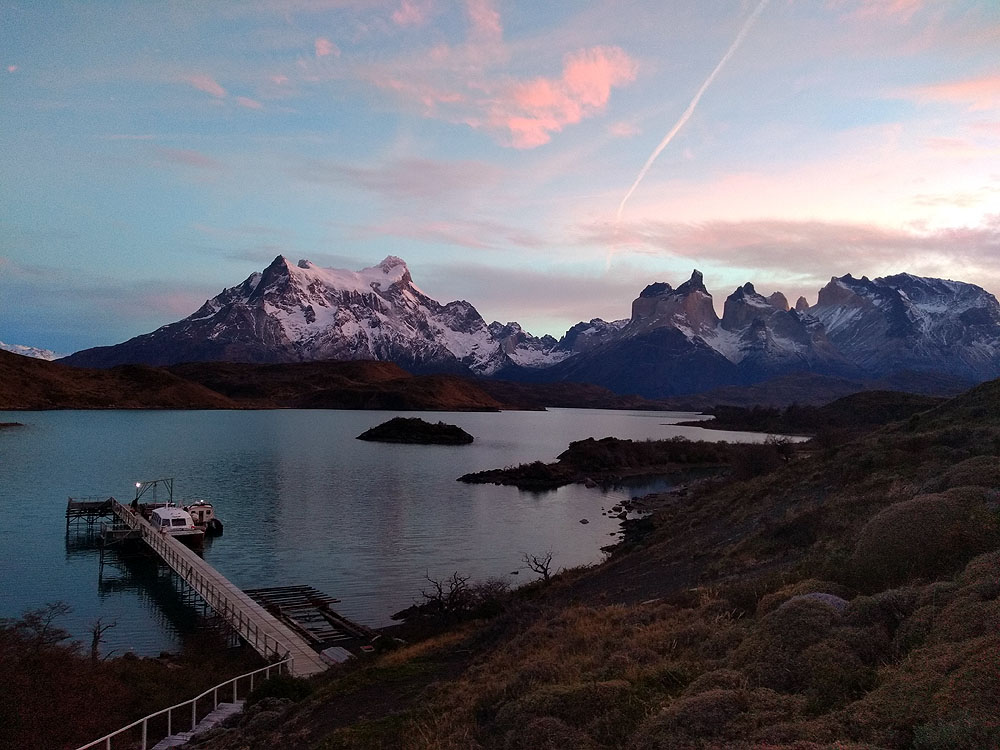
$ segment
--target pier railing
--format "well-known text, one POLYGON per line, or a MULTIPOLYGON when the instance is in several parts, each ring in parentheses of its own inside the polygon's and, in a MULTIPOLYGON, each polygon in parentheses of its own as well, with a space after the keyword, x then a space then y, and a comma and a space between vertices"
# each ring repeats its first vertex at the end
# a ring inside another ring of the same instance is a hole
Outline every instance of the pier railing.
POLYGON ((293 660, 289 658, 284 660, 233 678, 209 689, 194 698, 153 713, 101 738, 80 747, 76 750, 113 750, 116 740, 119 748, 131 748, 138 747, 142 750, 148 750, 154 744, 176 732, 194 730, 201 718, 215 710, 222 703, 235 703, 253 691, 256 677, 263 674, 263 679, 268 679, 273 674, 291 673, 293 660), (212 709, 204 710, 210 703, 212 709))
POLYGON ((141 532, 142 538, 161 559, 193 588, 215 612, 224 618, 249 645, 266 658, 286 658, 289 654, 288 644, 278 640, 272 635, 261 631, 259 623, 234 601, 234 597, 242 594, 253 607, 253 601, 233 587, 223 587, 203 572, 200 559, 186 547, 173 543, 173 539, 163 534, 127 506, 114 502, 114 512, 126 525, 141 532))

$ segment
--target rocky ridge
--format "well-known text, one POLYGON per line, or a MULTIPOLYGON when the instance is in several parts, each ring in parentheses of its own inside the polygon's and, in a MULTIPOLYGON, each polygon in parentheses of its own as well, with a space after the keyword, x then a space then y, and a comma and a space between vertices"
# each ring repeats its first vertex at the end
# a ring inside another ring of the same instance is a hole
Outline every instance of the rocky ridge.
POLYGON ((663 281, 647 285, 633 302, 629 319, 608 322, 598 318, 572 326, 561 339, 531 336, 516 322, 488 324, 469 301, 437 302, 415 286, 405 262, 391 255, 374 267, 355 272, 321 268, 305 260, 293 265, 279 255, 265 270, 220 293, 187 318, 115 346, 84 350, 64 360, 73 365, 105 367, 127 362, 167 365, 181 362, 218 361, 265 363, 329 360, 373 360, 393 362, 411 372, 469 374, 527 382, 583 382, 649 398, 673 397, 733 385, 748 385, 799 372, 846 378, 881 378, 903 371, 952 376, 976 383, 1000 375, 1000 306, 994 296, 972 284, 900 274, 872 280, 847 275, 830 279, 813 307, 800 297, 793 308, 781 291, 765 296, 747 282, 726 298, 721 319, 699 271, 675 288, 663 281))

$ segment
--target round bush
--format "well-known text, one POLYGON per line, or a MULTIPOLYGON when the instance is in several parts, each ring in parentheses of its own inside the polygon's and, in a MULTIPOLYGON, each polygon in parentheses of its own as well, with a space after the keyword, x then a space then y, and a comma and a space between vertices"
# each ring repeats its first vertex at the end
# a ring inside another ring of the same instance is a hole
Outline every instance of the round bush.
POLYGON ((942 477, 945 489, 969 486, 976 486, 996 488, 1000 486, 1000 460, 995 456, 977 456, 961 462, 948 469, 942 477))
POLYGON ((826 638, 835 624, 842 620, 837 610, 823 602, 812 599, 801 598, 786 603, 760 620, 733 653, 733 665, 744 670, 754 684, 777 690, 790 690, 799 689, 803 681, 799 656, 802 651, 826 638))
POLYGON ((850 598, 851 594, 850 590, 844 586, 836 583, 814 579, 808 579, 787 585, 776 591, 761 597, 757 607, 757 614, 761 615, 773 611, 793 597, 806 594, 828 594, 845 600, 850 598))
POLYGON ((961 488, 942 493, 920 496, 885 508, 866 523, 859 536, 851 559, 853 571, 860 585, 872 590, 918 577, 938 576, 951 573, 974 556, 996 545, 998 541, 997 517, 985 505, 985 489, 961 488))
POLYGON ((278 675, 268 679, 255 688, 247 698, 246 705, 251 706, 265 699, 281 699, 296 702, 309 696, 312 691, 312 687, 306 680, 288 675, 278 675))

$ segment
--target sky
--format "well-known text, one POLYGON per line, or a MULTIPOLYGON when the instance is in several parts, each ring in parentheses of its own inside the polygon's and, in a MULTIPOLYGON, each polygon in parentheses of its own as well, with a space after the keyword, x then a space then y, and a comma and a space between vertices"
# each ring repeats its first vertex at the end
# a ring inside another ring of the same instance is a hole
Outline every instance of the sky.
POLYGON ((417 287, 441 302, 466 298, 487 320, 516 321, 535 334, 559 335, 579 320, 624 318, 642 287, 661 280, 677 286, 699 268, 719 310, 725 297, 744 282, 811 301, 832 275, 876 276, 904 272, 968 281, 1000 294, 1000 0, 243 0, 97 1, 0 0, 0 340, 63 351, 116 343, 191 314, 209 297, 264 268, 277 255, 355 271, 393 254, 406 260, 417 287))

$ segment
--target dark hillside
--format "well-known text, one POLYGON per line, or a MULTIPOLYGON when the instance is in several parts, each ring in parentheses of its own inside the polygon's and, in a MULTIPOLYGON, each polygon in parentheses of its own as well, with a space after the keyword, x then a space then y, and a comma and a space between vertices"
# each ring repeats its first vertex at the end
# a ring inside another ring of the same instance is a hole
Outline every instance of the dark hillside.
POLYGON ((126 365, 106 370, 89 370, 0 351, 0 409, 122 409, 145 408, 194 409, 234 408, 235 404, 225 396, 163 370, 145 365, 126 365))
POLYGON ((316 362, 276 364, 191 363, 169 367, 171 372, 219 392, 248 408, 271 408, 280 407, 303 408, 492 411, 499 409, 501 404, 479 388, 469 379, 446 375, 414 376, 393 363, 368 361, 322 361, 316 362))
MULTIPOLYGON (((905 420, 945 402, 945 398, 890 391, 862 391, 821 406, 793 404, 785 408, 754 406, 749 408, 728 406, 718 406, 708 410, 716 419, 706 422, 691 422, 690 424, 711 429, 738 430, 784 434, 797 434, 814 435, 833 432, 834 436, 842 438, 893 422, 905 420)), ((823 439, 830 440, 830 436, 826 434, 823 439)))
POLYGON ((1000 676, 996 661, 1000 646, 1000 384, 996 380, 919 415, 873 431, 848 443, 817 447, 768 473, 748 480, 708 484, 664 498, 648 534, 601 566, 555 575, 547 585, 533 584, 516 593, 492 622, 396 652, 350 679, 331 674, 329 687, 264 727, 248 723, 203 747, 372 748, 626 748, 630 750, 884 748, 988 748, 1000 746, 1000 676), (367 679, 382 687, 384 700, 346 712, 342 697, 367 679), (470 664, 453 671, 442 666, 452 654, 465 653, 470 664))

